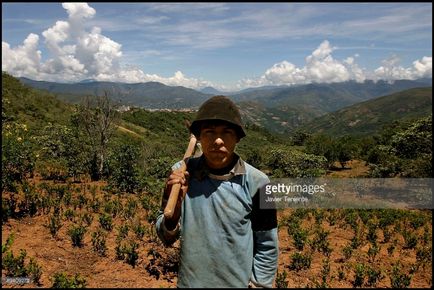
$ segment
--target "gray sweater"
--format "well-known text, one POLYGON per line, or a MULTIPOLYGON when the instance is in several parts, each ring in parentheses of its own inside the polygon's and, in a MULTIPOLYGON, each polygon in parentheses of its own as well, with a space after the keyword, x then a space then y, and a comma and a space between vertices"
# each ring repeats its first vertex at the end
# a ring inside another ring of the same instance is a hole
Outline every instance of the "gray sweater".
MULTIPOLYGON (((269 178, 263 173, 239 158, 233 169, 227 174, 223 176, 212 175, 206 168, 203 157, 191 158, 187 163, 190 174, 189 187, 182 205, 180 224, 172 231, 165 229, 162 209, 156 223, 157 233, 164 244, 170 245, 180 238, 181 247, 180 254, 180 261, 177 286, 181 288, 188 287, 202 288, 213 287, 247 287, 250 280, 255 286, 272 287, 275 274, 277 269, 278 253, 278 242, 276 209, 259 209, 259 189, 269 182, 269 178)), ((173 168, 180 165, 176 163, 173 168)))

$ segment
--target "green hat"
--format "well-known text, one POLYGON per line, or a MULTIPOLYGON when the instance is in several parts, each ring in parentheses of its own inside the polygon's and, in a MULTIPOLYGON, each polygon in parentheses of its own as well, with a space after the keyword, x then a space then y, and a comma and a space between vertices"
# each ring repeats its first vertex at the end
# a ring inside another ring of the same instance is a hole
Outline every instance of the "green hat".
POLYGON ((212 97, 202 104, 197 114, 196 119, 192 123, 190 127, 190 131, 198 138, 200 134, 200 124, 205 121, 215 120, 219 120, 227 122, 235 126, 239 138, 246 136, 242 125, 240 112, 234 102, 229 99, 228 97, 219 95, 212 97))

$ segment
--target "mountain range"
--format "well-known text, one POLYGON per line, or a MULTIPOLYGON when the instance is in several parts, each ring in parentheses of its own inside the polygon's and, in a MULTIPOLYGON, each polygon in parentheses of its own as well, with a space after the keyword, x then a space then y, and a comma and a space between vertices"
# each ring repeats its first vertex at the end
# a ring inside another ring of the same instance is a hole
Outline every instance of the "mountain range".
POLYGON ((26 78, 19 78, 22 83, 31 87, 47 91, 55 95, 60 99, 72 103, 76 103, 80 102, 83 96, 89 96, 102 95, 106 92, 114 101, 118 101, 125 105, 134 106, 152 109, 160 109, 164 108, 171 109, 196 108, 207 99, 211 95, 202 93, 192 89, 180 86, 167 86, 158 82, 134 83, 101 82, 89 80, 71 84, 67 83, 59 83, 53 82, 37 81, 26 78))
MULTIPOLYGON (((34 88, 45 90, 55 95, 59 99, 73 103, 78 103, 84 95, 101 95, 106 93, 113 99, 125 105, 153 109, 196 109, 207 99, 213 95, 224 94, 228 96, 236 102, 240 108, 244 122, 256 124, 276 133, 287 133, 305 124, 309 130, 325 130, 320 125, 329 116, 334 122, 345 115, 340 110, 371 100, 415 88, 432 87, 432 79, 406 80, 400 80, 390 83, 385 81, 357 83, 352 81, 328 84, 312 84, 293 86, 268 86, 256 88, 249 88, 238 92, 224 93, 210 87, 205 88, 200 91, 180 86, 168 86, 157 82, 137 83, 133 84, 110 82, 100 82, 93 80, 87 80, 77 83, 71 84, 37 81, 25 78, 19 78, 21 82, 34 88), (316 125, 306 125, 315 120, 316 125), (333 112, 335 115, 328 115, 333 112)), ((410 103, 422 101, 408 96, 410 103)), ((386 106, 381 101, 375 105, 386 106)), ((359 126, 352 126, 353 129, 359 126)))

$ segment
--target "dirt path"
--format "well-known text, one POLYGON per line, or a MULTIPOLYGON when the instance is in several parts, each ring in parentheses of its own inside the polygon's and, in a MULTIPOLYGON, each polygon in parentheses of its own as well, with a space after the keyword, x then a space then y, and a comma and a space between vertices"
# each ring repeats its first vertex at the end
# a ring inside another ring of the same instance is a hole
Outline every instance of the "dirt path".
POLYGON ((134 135, 141 137, 144 137, 139 134, 133 131, 121 126, 117 125, 116 125, 118 129, 124 132, 127 132, 134 135))
POLYGON ((328 171, 326 176, 329 177, 341 177, 345 178, 354 177, 362 177, 366 176, 369 170, 369 167, 364 160, 351 160, 346 164, 345 168, 341 168, 341 164, 337 162, 334 164, 335 168, 334 170, 330 170, 328 171))

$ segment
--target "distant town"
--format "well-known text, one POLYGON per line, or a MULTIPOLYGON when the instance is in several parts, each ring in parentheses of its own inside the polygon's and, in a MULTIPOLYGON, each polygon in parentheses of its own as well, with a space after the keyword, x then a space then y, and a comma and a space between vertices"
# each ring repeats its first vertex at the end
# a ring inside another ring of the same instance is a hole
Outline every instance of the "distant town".
POLYGON ((117 109, 118 112, 125 112, 130 111, 134 109, 143 109, 150 112, 188 112, 188 113, 192 112, 196 112, 198 110, 195 108, 181 108, 177 109, 167 108, 141 108, 134 106, 120 105, 117 109))

